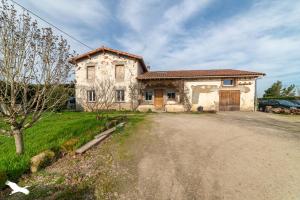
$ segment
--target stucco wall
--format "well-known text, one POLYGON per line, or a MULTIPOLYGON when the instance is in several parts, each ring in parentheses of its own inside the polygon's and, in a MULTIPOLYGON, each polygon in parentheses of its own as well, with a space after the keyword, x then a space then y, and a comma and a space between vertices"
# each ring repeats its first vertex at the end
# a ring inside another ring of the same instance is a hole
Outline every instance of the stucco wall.
POLYGON ((254 111, 255 89, 255 79, 236 79, 236 86, 230 87, 222 86, 222 79, 215 79, 209 80, 205 80, 200 80, 186 81, 185 86, 189 91, 188 95, 192 104, 192 111, 196 111, 199 106, 202 106, 204 110, 219 110, 219 90, 240 90, 240 111, 254 111), (194 94, 193 93, 194 90, 194 94))
POLYGON ((128 86, 132 83, 137 83, 136 76, 143 71, 140 64, 137 60, 129 58, 124 56, 120 56, 112 53, 104 52, 106 53, 100 53, 96 55, 90 57, 90 59, 85 59, 77 63, 75 75, 76 79, 76 84, 75 88, 76 94, 77 109, 82 109, 83 101, 87 96, 82 90, 83 87, 87 88, 93 86, 96 81, 101 81, 105 80, 110 79, 117 89, 125 89, 125 103, 117 104, 113 106, 116 108, 122 107, 127 108, 130 101, 129 92, 128 86), (115 66, 119 64, 123 64, 125 68, 125 76, 124 81, 120 82, 115 80, 115 66), (87 80, 87 66, 95 66, 95 81, 91 81, 87 80))
POLYGON ((241 111, 255 111, 255 93, 256 85, 255 87, 256 82, 255 79, 241 79, 237 81, 239 86, 237 87, 239 88, 241 92, 240 95, 240 107, 241 111), (248 85, 245 85, 242 84, 247 84, 248 85), (239 85, 240 84, 241 84, 243 85, 239 85))
POLYGON ((221 80, 219 79, 215 79, 217 80, 204 80, 186 81, 185 83, 185 87, 187 87, 189 92, 189 94, 188 95, 192 104, 192 111, 196 111, 199 106, 203 106, 204 110, 218 110, 219 96, 219 89, 221 85, 221 80), (198 95, 195 94, 198 93, 198 95))

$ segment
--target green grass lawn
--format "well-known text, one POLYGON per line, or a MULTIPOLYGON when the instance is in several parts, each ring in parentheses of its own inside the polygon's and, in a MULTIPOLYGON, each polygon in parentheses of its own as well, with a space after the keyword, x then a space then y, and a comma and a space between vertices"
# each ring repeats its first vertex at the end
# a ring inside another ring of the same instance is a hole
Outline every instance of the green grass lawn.
MULTIPOLYGON (((80 140, 76 145, 78 147, 90 140, 97 134, 98 134, 103 127, 103 122, 96 120, 94 113, 74 112, 64 112, 62 113, 48 113, 44 114, 41 120, 31 128, 26 130, 24 135, 25 147, 25 154, 20 156, 16 155, 14 141, 13 137, 0 136, 0 173, 5 172, 10 180, 15 181, 23 174, 29 171, 31 157, 47 149, 55 150, 59 150, 62 144, 66 141, 72 138, 76 138, 80 140)), ((116 116, 121 114, 116 112, 108 114, 110 116, 116 116)))

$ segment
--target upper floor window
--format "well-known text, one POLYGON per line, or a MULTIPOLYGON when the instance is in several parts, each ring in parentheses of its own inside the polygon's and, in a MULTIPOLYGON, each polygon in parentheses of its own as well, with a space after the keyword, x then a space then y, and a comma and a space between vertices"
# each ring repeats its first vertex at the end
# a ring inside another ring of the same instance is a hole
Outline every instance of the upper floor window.
POLYGON ((95 78, 95 66, 88 66, 87 69, 87 79, 90 80, 94 80, 95 78))
POLYGON ((176 94, 174 91, 169 91, 168 93, 167 91, 167 96, 168 100, 175 100, 176 94))
POLYGON ((87 93, 87 98, 88 102, 95 102, 96 101, 95 90, 88 90, 87 93))
POLYGON ((124 65, 116 65, 115 68, 115 77, 116 81, 120 81, 118 82, 124 81, 125 75, 125 70, 124 65))
POLYGON ((152 91, 146 91, 145 94, 145 100, 148 101, 152 101, 153 93, 152 91))
POLYGON ((224 79, 222 83, 223 83, 223 86, 234 86, 234 80, 232 79, 224 79))
POLYGON ((123 90, 116 90, 116 102, 124 102, 125 100, 125 91, 123 90))

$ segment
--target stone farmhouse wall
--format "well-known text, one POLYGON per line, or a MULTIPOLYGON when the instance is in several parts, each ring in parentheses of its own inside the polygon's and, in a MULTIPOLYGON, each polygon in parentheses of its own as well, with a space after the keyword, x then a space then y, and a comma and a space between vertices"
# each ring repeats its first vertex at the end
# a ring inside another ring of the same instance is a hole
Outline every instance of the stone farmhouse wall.
MULTIPOLYGON (((95 82, 109 79, 115 87, 116 90, 125 90, 125 102, 117 102, 113 104, 112 109, 131 109, 129 90, 129 85, 133 83, 137 83, 137 76, 143 73, 143 69, 139 61, 135 59, 109 52, 102 52, 89 57, 78 62, 77 63, 75 75, 76 77, 76 85, 75 89, 76 93, 76 110, 86 110, 88 109, 84 106, 88 95, 83 91, 83 87, 86 90, 93 87, 95 82), (115 74, 117 65, 124 65, 124 80, 120 81, 116 80, 115 74), (94 66, 95 71, 94 80, 88 80, 87 75, 87 68, 90 66, 94 66)), ((204 78, 195 80, 187 79, 184 82, 185 86, 188 90, 188 96, 192 105, 192 111, 197 111, 198 106, 202 106, 204 110, 219 110, 219 90, 240 90, 240 111, 255 111, 255 97, 256 83, 255 78, 235 78, 235 86, 222 86, 222 78, 204 78)), ((184 106, 178 102, 171 102, 166 100, 165 103, 164 110, 168 112, 180 112, 184 111, 184 106)), ((138 110, 145 111, 150 110, 155 110, 153 103, 152 105, 141 105, 138 110)), ((166 98, 166 94, 164 94, 164 98, 166 98)), ((167 91, 168 87, 164 90, 167 91)))
POLYGON ((90 57, 89 59, 85 59, 77 63, 75 74, 76 78, 76 85, 75 89, 76 95, 76 110, 86 110, 83 102, 86 101, 87 95, 83 92, 83 88, 92 88, 96 81, 101 81, 105 80, 110 79, 115 86, 116 89, 125 89, 125 101, 120 103, 115 103, 111 109, 130 109, 129 85, 132 83, 136 83, 137 81, 136 77, 143 71, 141 65, 137 60, 107 52, 104 53, 100 53, 90 57), (124 65, 125 72, 124 76, 124 81, 117 81, 115 78, 115 73, 116 65, 124 65), (95 80, 93 81, 87 79, 87 66, 95 66, 95 80))

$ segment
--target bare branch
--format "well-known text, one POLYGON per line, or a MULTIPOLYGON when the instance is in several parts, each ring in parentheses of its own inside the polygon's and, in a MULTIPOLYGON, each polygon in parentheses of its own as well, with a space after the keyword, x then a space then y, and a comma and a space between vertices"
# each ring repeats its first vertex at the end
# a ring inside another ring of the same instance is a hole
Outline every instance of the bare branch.
POLYGON ((53 110, 59 105, 67 99, 67 87, 64 86, 70 82, 73 66, 68 61, 74 55, 70 53, 70 48, 66 40, 60 36, 56 36, 50 28, 39 28, 37 22, 31 19, 30 15, 25 11, 19 15, 13 6, 8 5, 6 1, 2 0, 0 4, 0 98, 0 112, 5 120, 12 130, 23 130, 33 125, 41 117, 43 112, 53 110))

